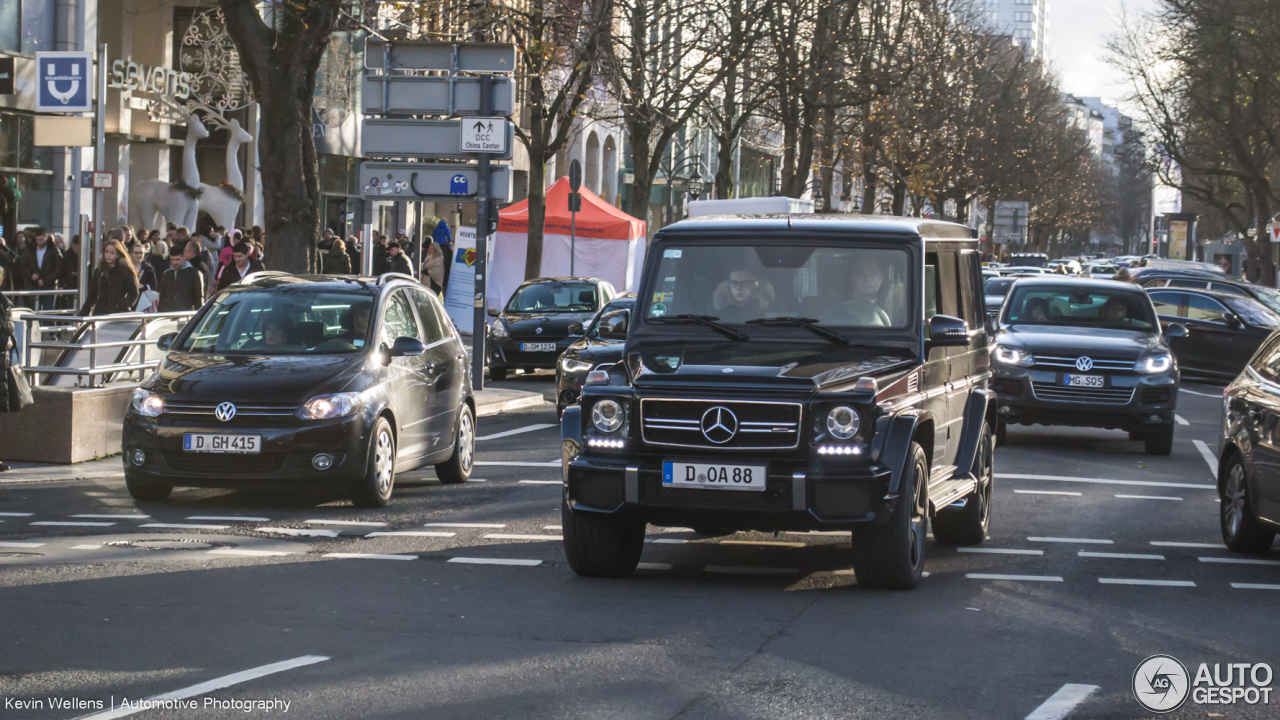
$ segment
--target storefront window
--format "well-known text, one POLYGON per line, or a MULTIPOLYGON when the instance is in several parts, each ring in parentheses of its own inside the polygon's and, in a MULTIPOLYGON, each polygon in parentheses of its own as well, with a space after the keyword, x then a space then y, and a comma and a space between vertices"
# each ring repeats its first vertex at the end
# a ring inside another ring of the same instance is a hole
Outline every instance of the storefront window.
POLYGON ((11 168, 19 167, 20 127, 20 120, 18 115, 7 113, 0 113, 0 167, 11 168))
MULTIPOLYGON (((31 55, 38 51, 44 51, 53 50, 55 9, 53 0, 22 0, 21 45, 21 53, 31 55)), ((3 4, 12 5, 17 4, 10 1, 3 4)))
POLYGON ((18 176, 18 187, 21 193, 21 199, 18 205, 17 221, 19 229, 32 224, 50 228, 52 224, 53 191, 51 174, 36 174, 22 173, 18 176))
POLYGON ((15 1, 0 2, 0 50, 15 53, 20 52, 20 6, 15 1))

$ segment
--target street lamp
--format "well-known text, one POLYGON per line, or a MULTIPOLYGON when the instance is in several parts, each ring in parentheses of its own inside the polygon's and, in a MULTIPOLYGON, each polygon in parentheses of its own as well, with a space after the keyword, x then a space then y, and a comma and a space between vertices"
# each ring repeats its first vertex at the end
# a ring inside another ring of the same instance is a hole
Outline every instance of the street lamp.
POLYGON ((699 167, 695 166, 692 174, 685 184, 691 200, 700 200, 702 192, 705 188, 705 184, 700 174, 699 167))

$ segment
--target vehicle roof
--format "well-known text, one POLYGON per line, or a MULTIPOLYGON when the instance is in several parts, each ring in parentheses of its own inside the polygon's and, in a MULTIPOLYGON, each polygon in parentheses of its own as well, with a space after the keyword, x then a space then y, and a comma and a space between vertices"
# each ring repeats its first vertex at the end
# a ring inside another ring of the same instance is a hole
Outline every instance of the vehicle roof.
POLYGON ((537 278, 524 281, 521 286, 547 282, 578 282, 594 284, 599 284, 605 281, 598 278, 584 277, 545 277, 541 278, 537 278))
POLYGON ((950 222, 930 219, 876 215, 839 214, 771 214, 749 215, 718 215, 687 219, 666 227, 658 232, 659 237, 709 232, 722 233, 742 232, 747 233, 811 232, 816 234, 831 233, 870 233, 882 236, 898 236, 905 240, 918 237, 934 240, 976 240, 968 227, 950 222))
POLYGON ((1221 300, 1228 300, 1232 299, 1241 300, 1252 300, 1257 301, 1252 297, 1230 292, 1200 288, 1176 287, 1160 287, 1158 288, 1143 288, 1149 292, 1181 292, 1202 295, 1221 300))
POLYGON ((319 291, 326 290, 337 291, 366 290, 376 292, 381 287, 389 287, 394 282, 419 285, 416 281, 398 277, 379 284, 379 277, 335 275, 296 275, 280 272, 281 273, 260 274, 247 283, 237 283, 231 287, 248 286, 263 289, 267 289, 282 286, 308 285, 319 291))
POLYGON ((1144 292, 1145 288, 1129 283, 1118 282, 1114 280, 1089 278, 1075 276, 1050 274, 1018 278, 1018 286, 1055 286, 1059 285, 1078 286, 1082 288, 1117 289, 1124 289, 1135 292, 1144 292))

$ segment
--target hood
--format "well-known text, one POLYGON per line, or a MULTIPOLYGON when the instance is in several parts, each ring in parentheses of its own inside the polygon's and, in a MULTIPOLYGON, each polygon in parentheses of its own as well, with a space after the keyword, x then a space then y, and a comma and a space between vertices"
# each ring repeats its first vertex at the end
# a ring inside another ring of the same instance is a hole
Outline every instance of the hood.
POLYGON ((568 336, 568 327, 574 323, 588 324, 595 312, 579 313, 507 314, 503 314, 502 319, 506 326, 510 336, 523 339, 542 340, 559 340, 568 336))
POLYGON ((1015 325, 1004 327, 996 339, 998 343, 1023 349, 1033 354, 1068 356, 1095 355, 1102 357, 1122 359, 1135 359, 1149 351, 1159 350, 1168 351, 1161 332, 1103 328, 1036 325, 1015 325))
POLYGON ((145 386, 159 393, 192 400, 246 402, 259 401, 296 402, 300 404, 316 394, 341 391, 359 371, 366 359, 365 354, 289 356, 213 355, 169 352, 155 376, 145 386))
POLYGON ((637 388, 705 384, 758 385, 772 388, 819 389, 848 384, 861 377, 885 375, 915 361, 915 356, 908 351, 893 347, 822 344, 717 342, 673 346, 668 342, 636 345, 628 350, 627 359, 637 388))

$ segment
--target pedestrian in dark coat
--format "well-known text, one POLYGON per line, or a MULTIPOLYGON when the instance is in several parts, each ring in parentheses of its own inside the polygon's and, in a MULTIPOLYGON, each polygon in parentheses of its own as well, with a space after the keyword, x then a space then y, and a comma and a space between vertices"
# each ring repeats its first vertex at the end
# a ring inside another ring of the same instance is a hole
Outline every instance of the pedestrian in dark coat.
POLYGON ((251 257, 251 246, 245 242, 240 242, 231 248, 231 262, 223 270, 218 280, 216 290, 220 291, 233 284, 240 282, 250 274, 264 271, 261 263, 251 257))
POLYGON ((404 252, 398 242, 392 241, 388 246, 388 256, 390 260, 390 267, 389 272, 393 272, 405 274, 411 277, 415 277, 412 266, 409 261, 408 257, 404 252))
POLYGON ((349 259, 350 266, 355 274, 360 275, 363 271, 361 261, 361 247, 359 239, 355 236, 351 236, 346 243, 346 252, 349 259))
MULTIPOLYGON (((38 227, 27 231, 35 236, 35 244, 29 244, 22 260, 22 271, 28 290, 54 290, 58 288, 58 280, 62 271, 62 254, 53 243, 49 231, 38 227)), ((52 309, 54 305, 54 295, 40 297, 38 307, 42 310, 52 309)))
MULTIPOLYGON (((16 338, 15 327, 11 315, 12 305, 6 296, 0 293, 0 412, 6 412, 19 409, 10 407, 9 400, 10 396, 8 378, 8 373, 11 362, 11 351, 16 345, 16 338)), ((0 267, 0 286, 3 286, 7 275, 3 267, 0 267)), ((8 470, 9 466, 0 460, 0 471, 8 470)))
POLYGON ((119 240, 111 239, 104 244, 102 260, 95 272, 92 280, 88 298, 79 311, 80 315, 101 315, 134 312, 138 301, 139 291, 136 272, 132 266, 129 254, 119 240))
POLYGON ((344 241, 335 237, 331 242, 328 252, 321 255, 321 274, 338 274, 347 275, 352 274, 351 260, 347 253, 344 241))
POLYGON ((183 258, 183 248, 175 247, 170 250, 170 269, 165 272, 160 281, 160 297, 158 305, 159 312, 174 312, 198 309, 203 303, 205 282, 202 274, 183 258))

